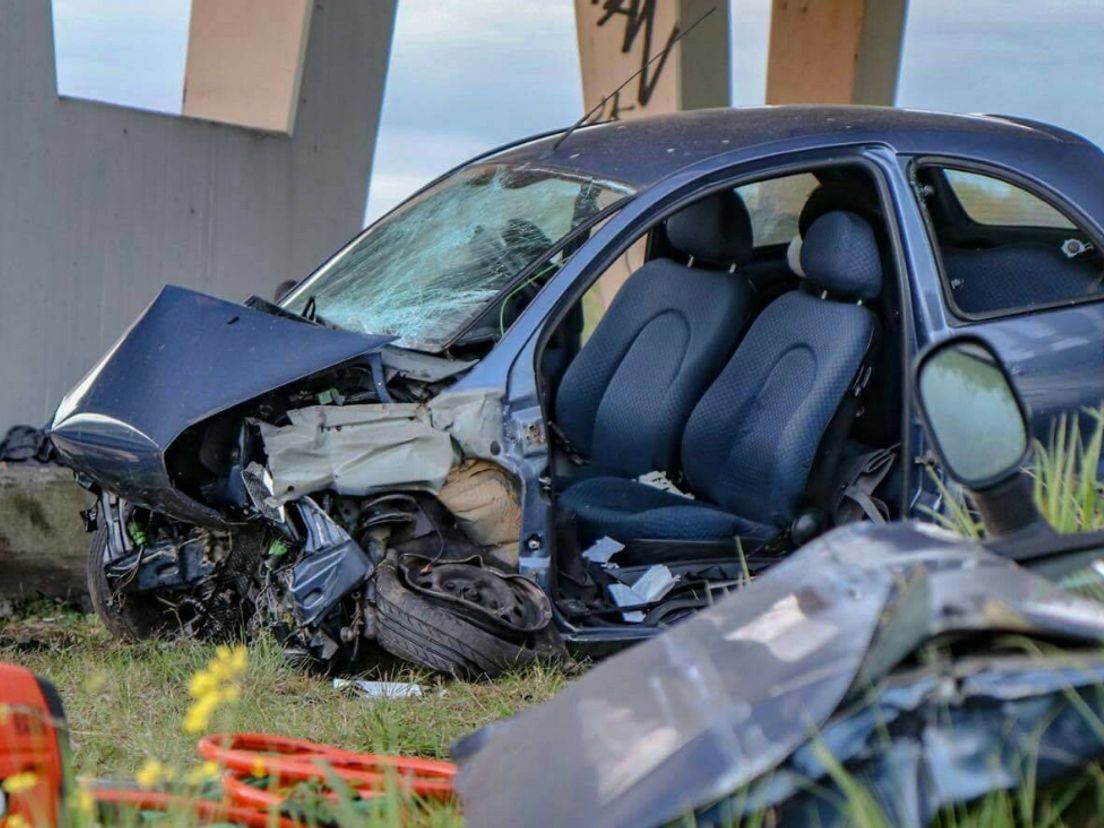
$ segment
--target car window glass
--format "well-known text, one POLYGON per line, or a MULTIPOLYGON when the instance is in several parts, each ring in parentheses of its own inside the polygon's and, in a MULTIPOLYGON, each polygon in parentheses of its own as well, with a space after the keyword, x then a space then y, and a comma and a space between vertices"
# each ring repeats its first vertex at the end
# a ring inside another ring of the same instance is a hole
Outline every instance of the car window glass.
POLYGON ((801 173, 752 183, 737 188, 737 192, 743 199, 751 215, 754 241, 757 247, 788 243, 797 233, 800 213, 811 192, 817 187, 818 181, 811 173, 801 173))
MULTIPOLYGON (((434 352, 443 349, 454 336, 483 314, 493 318, 487 330, 491 337, 507 323, 508 312, 495 315, 490 307, 503 291, 510 290, 515 314, 547 274, 543 270, 522 286, 514 285, 515 277, 549 254, 572 229, 586 223, 633 191, 627 186, 570 172, 530 165, 480 164, 461 169, 408 201, 374 225, 280 301, 281 306, 344 329, 364 333, 394 335, 399 346, 434 352)), ((566 254, 560 253, 548 266, 558 268, 566 254)))
POLYGON ((1074 229, 1075 225, 1057 210, 1038 197, 1010 183, 991 177, 971 172, 947 169, 945 173, 946 179, 959 203, 969 218, 977 223, 989 225, 1063 228, 1074 229))
POLYGON ((1089 236, 1061 211, 1022 186, 984 174, 926 165, 916 171, 942 266, 945 294, 952 309, 962 317, 985 317, 1104 297, 1104 261, 1089 236))

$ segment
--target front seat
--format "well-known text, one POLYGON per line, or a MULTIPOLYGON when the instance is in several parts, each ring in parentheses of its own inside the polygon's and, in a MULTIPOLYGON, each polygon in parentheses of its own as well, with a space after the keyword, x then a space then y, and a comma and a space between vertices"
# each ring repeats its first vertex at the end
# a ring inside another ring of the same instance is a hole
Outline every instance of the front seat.
POLYGON ((860 377, 866 377, 865 364, 879 327, 876 316, 861 303, 878 297, 883 282, 879 251, 870 225, 852 212, 835 211, 818 218, 807 232, 800 259, 810 290, 791 290, 764 308, 731 359, 692 411, 681 444, 682 471, 689 486, 701 499, 693 500, 621 477, 605 476, 581 480, 563 492, 559 501, 575 512, 581 525, 594 537, 606 535, 623 542, 641 539, 725 540, 737 537, 764 541, 790 526, 804 504, 806 488, 824 433, 860 377))
POLYGON ((700 200, 667 219, 666 232, 670 245, 690 259, 688 265, 667 258, 648 261, 626 280, 589 339, 565 371, 555 397, 554 422, 571 449, 589 462, 580 475, 602 474, 635 477, 653 470, 670 471, 678 456, 679 441, 691 409, 732 352, 748 318, 752 302, 751 286, 734 269, 750 260, 753 250, 750 216, 741 198, 730 189, 700 200))

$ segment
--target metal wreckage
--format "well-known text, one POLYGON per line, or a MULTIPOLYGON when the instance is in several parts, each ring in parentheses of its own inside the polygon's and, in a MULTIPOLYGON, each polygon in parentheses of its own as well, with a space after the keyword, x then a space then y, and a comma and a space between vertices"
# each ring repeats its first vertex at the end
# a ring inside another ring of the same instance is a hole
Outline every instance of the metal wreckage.
POLYGON ((657 825, 693 810, 705 825, 765 807, 796 823, 833 814, 808 785, 837 786, 839 766, 869 782, 899 824, 921 824, 942 806, 1013 785, 1031 733, 1041 780, 1057 776, 1100 754, 1095 717, 1104 621, 1099 604, 1070 594, 1101 581, 1100 537, 1056 537, 1042 524, 1017 474, 1031 433, 1044 433, 1053 415, 1103 398, 1099 333, 1104 165, 1099 149, 1064 131, 1024 121, 848 107, 702 111, 541 136, 488 153, 433 182, 272 303, 254 296, 240 305, 169 286, 59 405, 48 431, 51 448, 97 498, 90 512, 89 590, 99 615, 118 636, 180 634, 214 639, 271 630, 291 657, 339 671, 379 648, 422 666, 459 676, 493 676, 519 663, 574 652, 601 656, 635 643, 542 706, 459 744, 465 812, 473 825, 521 824, 538 807, 556 824, 657 825), (955 185, 961 175, 997 181, 1049 216, 1047 227, 976 223, 962 206, 955 185), (945 488, 930 471, 933 457, 974 496, 991 538, 983 547, 904 520, 944 506, 945 488), (622 269, 618 288, 601 308, 606 274, 622 269), (1019 404, 1000 360, 1031 402, 1030 418, 1019 404), (1032 279, 1004 280, 1007 268, 1027 262, 1032 279), (968 321, 978 339, 954 339, 968 321))

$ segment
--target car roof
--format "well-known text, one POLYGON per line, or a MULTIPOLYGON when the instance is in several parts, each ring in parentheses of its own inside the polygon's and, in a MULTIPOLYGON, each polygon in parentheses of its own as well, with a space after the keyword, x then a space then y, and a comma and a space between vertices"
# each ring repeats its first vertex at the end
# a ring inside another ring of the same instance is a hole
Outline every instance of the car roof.
POLYGON ((1040 142, 1074 144, 1095 149, 1087 140, 1071 132, 1032 120, 997 115, 962 115, 873 106, 815 106, 796 105, 697 110, 582 127, 561 142, 562 132, 525 140, 488 156, 483 160, 537 164, 624 182, 642 189, 676 171, 708 158, 755 148, 782 151, 860 143, 884 143, 901 152, 946 153, 969 152, 983 147, 986 156, 999 161, 1002 154, 1019 157, 1025 149, 1038 149, 1040 142))

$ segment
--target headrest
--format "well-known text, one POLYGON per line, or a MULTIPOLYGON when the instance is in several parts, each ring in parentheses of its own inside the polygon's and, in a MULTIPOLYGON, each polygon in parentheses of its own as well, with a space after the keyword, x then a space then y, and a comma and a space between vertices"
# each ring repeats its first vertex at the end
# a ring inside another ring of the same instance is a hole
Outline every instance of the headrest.
POLYGON ((871 222, 876 221, 881 214, 880 203, 877 191, 869 176, 860 174, 826 182, 816 187, 809 195, 799 216, 798 231, 803 237, 816 219, 830 212, 841 210, 854 213, 871 222))
POLYGON ((874 299, 881 291, 882 275, 880 255, 873 231, 864 219, 853 213, 835 210, 815 220, 805 235, 801 249, 800 260, 805 277, 812 284, 840 298, 874 299))
POLYGON ((742 198, 732 190, 723 190, 689 205, 666 220, 667 236, 674 248, 699 260, 720 265, 741 265, 751 260, 753 252, 753 240, 750 216, 742 198))

